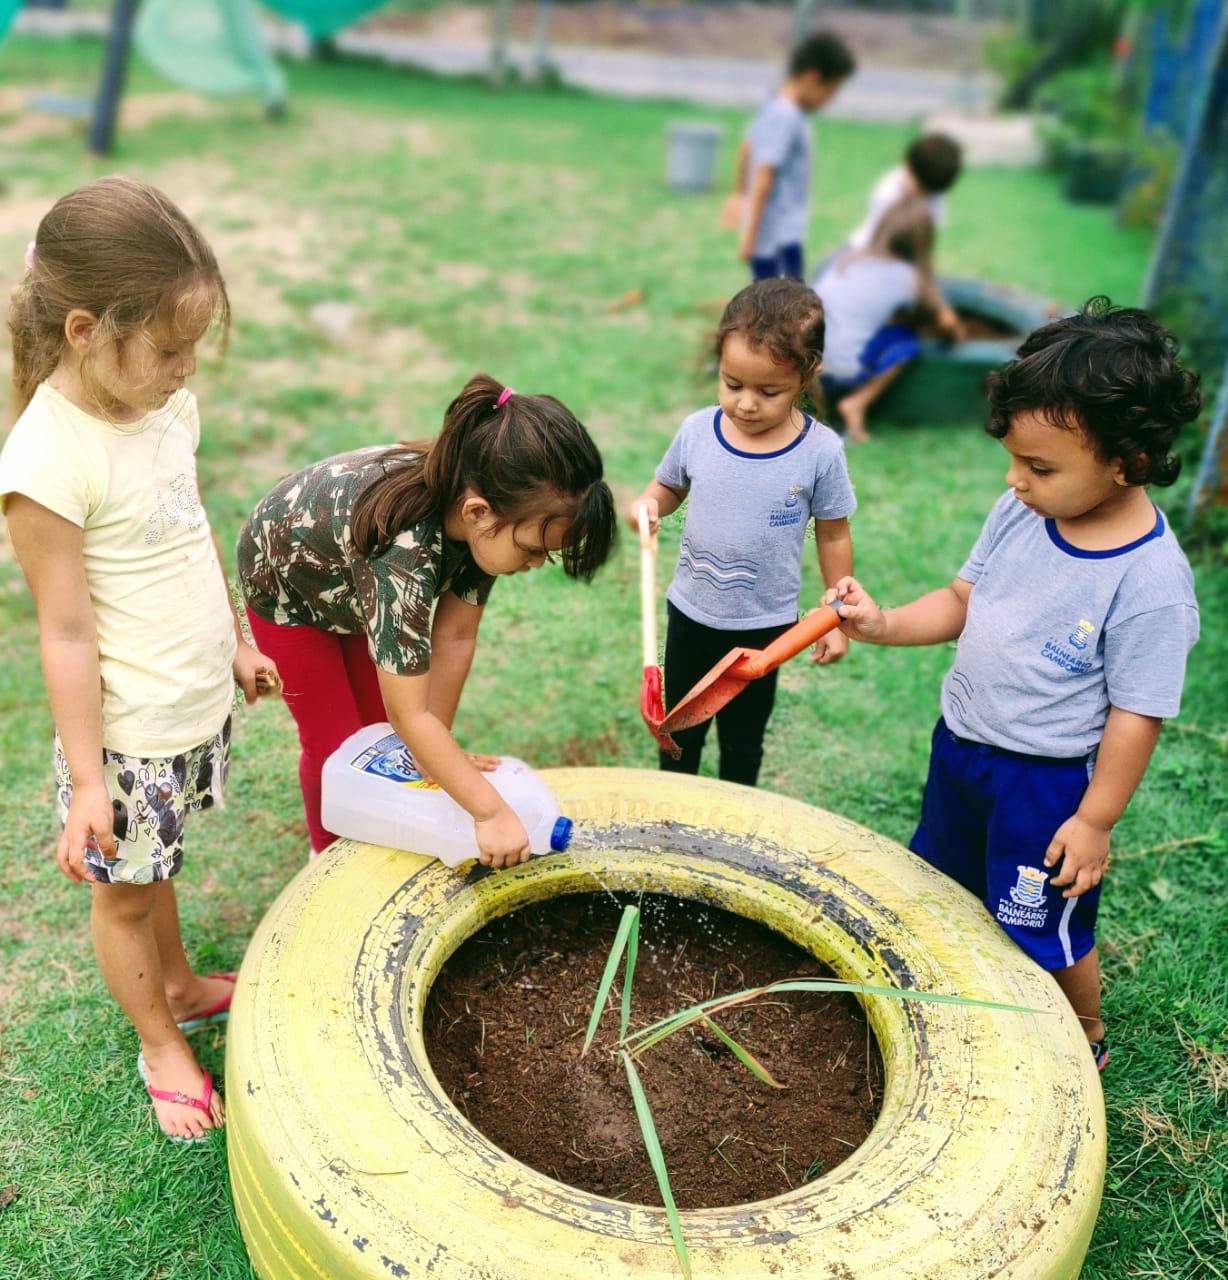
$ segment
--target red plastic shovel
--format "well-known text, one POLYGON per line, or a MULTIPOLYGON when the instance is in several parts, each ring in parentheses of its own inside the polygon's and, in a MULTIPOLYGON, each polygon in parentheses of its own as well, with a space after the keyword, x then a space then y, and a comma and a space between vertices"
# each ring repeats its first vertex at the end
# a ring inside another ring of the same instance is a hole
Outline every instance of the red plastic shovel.
POLYGON ((746 686, 749 681, 763 676, 814 643, 840 624, 838 609, 841 602, 837 600, 805 616, 762 650, 735 648, 710 670, 669 713, 658 726, 659 740, 666 738, 674 731, 692 727, 711 718, 746 686))
POLYGON ((662 688, 662 672, 657 663, 656 615, 655 598, 655 566, 657 547, 657 535, 650 531, 647 507, 640 505, 637 513, 641 550, 641 628, 643 671, 640 698, 641 713, 649 730, 660 747, 676 759, 681 757, 681 750, 668 733, 662 732, 661 725, 665 717, 662 688))

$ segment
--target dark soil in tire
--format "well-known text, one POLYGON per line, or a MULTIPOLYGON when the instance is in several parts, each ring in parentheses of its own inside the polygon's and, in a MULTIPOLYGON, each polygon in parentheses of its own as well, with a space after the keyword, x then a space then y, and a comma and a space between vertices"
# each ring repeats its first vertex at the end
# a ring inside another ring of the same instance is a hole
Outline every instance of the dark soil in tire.
MULTIPOLYGON (((988 340, 1011 339, 1017 343, 1022 341, 1023 335, 1005 321, 957 309, 964 328, 963 340, 988 340)), ((923 337, 932 338, 943 337, 935 324, 924 323, 918 326, 918 331, 923 337)))
MULTIPOLYGON (((515 1158, 549 1176, 600 1195, 645 1204, 662 1203, 643 1143, 627 1083, 616 1053, 618 986, 616 982, 591 1050, 580 1056, 588 1019, 626 895, 592 894, 553 898, 502 917, 469 939, 447 962, 429 994, 424 1022, 428 1055, 443 1090, 481 1132, 515 1158)), ((862 1010, 852 996, 789 991, 721 1013, 718 1024, 786 1087, 776 1089, 756 1078, 711 1030, 697 1024, 673 1035, 637 1059, 679 1208, 717 1207, 770 1199, 833 1169, 861 1144, 873 1126, 881 1096, 882 1064, 862 1010)), ((640 949, 633 985, 631 1028, 641 1027, 705 999, 786 978, 832 976, 818 961, 773 931, 719 909, 663 896, 641 899, 640 949)))

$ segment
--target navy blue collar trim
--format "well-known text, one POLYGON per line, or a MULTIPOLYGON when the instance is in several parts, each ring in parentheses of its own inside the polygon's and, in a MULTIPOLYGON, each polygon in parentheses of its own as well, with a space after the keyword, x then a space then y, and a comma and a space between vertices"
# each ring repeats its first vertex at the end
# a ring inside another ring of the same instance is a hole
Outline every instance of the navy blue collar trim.
POLYGON ((1047 517, 1044 522, 1046 531, 1052 544, 1066 554, 1076 558, 1089 559, 1106 559, 1128 554, 1150 541, 1162 536, 1165 530, 1164 515, 1153 505, 1156 515, 1156 520, 1151 530, 1139 538, 1120 547, 1103 550, 1089 550, 1076 547, 1063 538, 1057 529, 1055 520, 1047 517))
POLYGON ((722 410, 718 407, 715 412, 713 420, 713 429, 717 440, 722 447, 735 456, 752 460, 765 460, 781 457, 800 445, 806 439, 814 420, 804 413, 805 426, 795 439, 781 449, 766 453, 749 452, 740 450, 731 445, 724 435, 721 428, 722 410))

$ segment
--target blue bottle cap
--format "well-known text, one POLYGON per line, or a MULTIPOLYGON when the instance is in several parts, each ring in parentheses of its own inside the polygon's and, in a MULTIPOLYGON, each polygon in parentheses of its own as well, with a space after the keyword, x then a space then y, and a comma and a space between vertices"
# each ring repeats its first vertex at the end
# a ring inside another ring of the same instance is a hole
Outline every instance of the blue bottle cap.
POLYGON ((565 851, 569 845, 573 831, 573 821, 566 817, 559 817, 553 827, 550 840, 550 847, 552 851, 565 851))

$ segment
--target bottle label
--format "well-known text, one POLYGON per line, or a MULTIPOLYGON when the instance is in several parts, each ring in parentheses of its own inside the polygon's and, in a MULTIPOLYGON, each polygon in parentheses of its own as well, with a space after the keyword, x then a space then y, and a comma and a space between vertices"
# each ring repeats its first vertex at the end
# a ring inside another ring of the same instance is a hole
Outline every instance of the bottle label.
POLYGON ((409 750, 395 734, 388 734, 366 748, 350 761, 350 766, 359 771, 377 776, 404 786, 427 790, 440 790, 437 783, 425 780, 415 764, 409 750))

